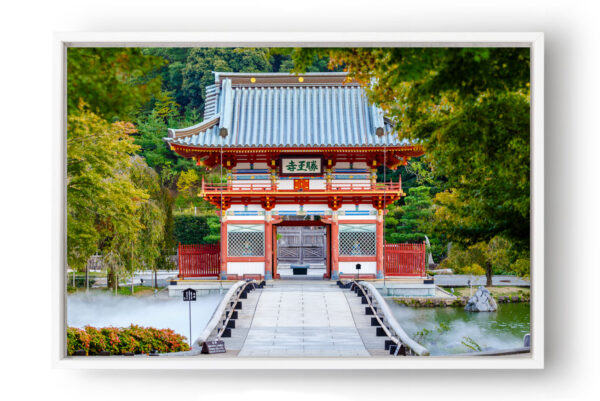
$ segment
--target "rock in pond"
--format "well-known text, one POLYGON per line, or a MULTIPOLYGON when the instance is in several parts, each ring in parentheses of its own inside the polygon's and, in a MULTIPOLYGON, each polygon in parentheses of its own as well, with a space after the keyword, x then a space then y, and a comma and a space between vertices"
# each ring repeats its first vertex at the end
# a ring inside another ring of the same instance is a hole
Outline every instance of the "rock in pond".
POLYGON ((489 312, 497 310, 497 305, 495 301, 490 293, 484 286, 480 286, 474 296, 470 298, 465 307, 464 310, 468 311, 479 312, 489 312))

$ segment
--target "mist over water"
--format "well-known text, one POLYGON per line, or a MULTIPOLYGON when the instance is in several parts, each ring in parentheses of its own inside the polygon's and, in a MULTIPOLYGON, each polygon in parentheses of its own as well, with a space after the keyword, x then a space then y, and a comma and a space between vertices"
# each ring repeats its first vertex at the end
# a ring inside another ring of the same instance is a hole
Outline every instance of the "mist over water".
POLYGON ((523 336, 530 332, 530 303, 499 304, 497 312, 467 312, 459 307, 435 308, 417 308, 400 305, 389 299, 388 303, 401 326, 413 339, 417 333, 424 329, 434 331, 428 337, 429 341, 422 341, 422 345, 428 348, 432 355, 442 355, 462 353, 473 351, 460 343, 467 337, 472 339, 484 350, 496 350, 523 347, 523 336), (437 330, 442 322, 451 328, 447 331, 438 334, 437 330))
MULTIPOLYGON (((510 349, 523 346, 523 336, 530 331, 530 307, 529 303, 500 304, 497 312, 466 312, 461 308, 450 307, 444 308, 416 308, 400 305, 388 299, 388 303, 399 322, 408 335, 414 338, 418 331, 425 329, 433 331, 422 344, 429 349, 432 355, 443 355, 470 352, 470 349, 461 344, 465 337, 471 338, 484 350, 510 349), (451 328, 441 333, 436 332, 442 322, 451 328)), ((69 326, 82 328, 87 325, 98 327, 126 327, 132 324, 148 327, 169 328, 187 338, 189 334, 188 317, 188 303, 179 298, 147 296, 138 297, 80 293, 67 296, 67 322, 69 326)), ((198 296, 197 302, 192 302, 192 338, 195 339, 205 327, 223 295, 198 296)))
MULTIPOLYGON (((117 296, 106 294, 81 294, 68 295, 67 302, 67 322, 68 326, 81 328, 87 325, 98 327, 126 327, 132 324, 148 327, 173 329, 177 333, 189 337, 189 317, 188 302, 182 301, 181 297, 171 298, 166 297, 144 296, 137 297, 129 296, 117 296)), ((191 303, 192 315, 192 338, 195 339, 205 327, 223 296, 218 294, 216 295, 199 296, 196 301, 191 303)))

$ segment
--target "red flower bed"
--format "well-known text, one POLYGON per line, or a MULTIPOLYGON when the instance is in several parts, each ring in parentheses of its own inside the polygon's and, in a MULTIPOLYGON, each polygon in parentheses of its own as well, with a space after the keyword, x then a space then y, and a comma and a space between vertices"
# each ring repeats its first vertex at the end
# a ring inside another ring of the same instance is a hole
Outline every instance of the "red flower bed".
POLYGON ((185 351, 190 349, 186 337, 176 334, 172 329, 158 329, 150 327, 141 327, 133 324, 129 327, 123 328, 108 327, 98 328, 87 326, 83 329, 67 327, 67 351, 68 355, 73 355, 76 350, 84 350, 87 355, 97 355, 103 351, 110 352, 111 355, 121 355, 125 353, 146 354, 155 350, 160 353, 185 351))

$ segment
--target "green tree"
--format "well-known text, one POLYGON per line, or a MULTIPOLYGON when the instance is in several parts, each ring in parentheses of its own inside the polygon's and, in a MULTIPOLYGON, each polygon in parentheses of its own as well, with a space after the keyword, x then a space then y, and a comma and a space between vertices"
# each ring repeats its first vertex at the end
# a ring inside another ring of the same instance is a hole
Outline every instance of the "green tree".
POLYGON ((193 198, 197 197, 200 189, 201 183, 200 177, 196 171, 192 169, 182 172, 179 177, 177 184, 177 188, 180 193, 185 193, 189 198, 193 198))
POLYGON ((431 218, 433 214, 432 207, 432 201, 429 192, 429 188, 422 186, 410 188, 408 196, 405 197, 405 206, 402 207, 402 214, 400 218, 388 227, 388 231, 389 238, 394 240, 390 242, 407 242, 411 243, 424 242, 426 233, 421 230, 431 218))
POLYGON ((213 214, 194 215, 192 214, 178 214, 174 216, 174 235, 177 243, 186 244, 206 244, 217 243, 220 238, 220 222, 218 217, 213 214))
POLYGON ((143 55, 141 49, 135 48, 69 48, 67 52, 67 98, 68 114, 77 113, 82 100, 90 110, 97 115, 110 121, 118 120, 131 121, 143 106, 154 96, 160 93, 161 85, 161 77, 156 73, 165 62, 163 58, 143 55))
POLYGON ((132 263, 129 267, 132 275, 136 270, 149 269, 156 273, 159 267, 163 267, 164 263, 161 259, 164 254, 163 249, 168 241, 164 236, 169 234, 166 226, 167 212, 163 203, 163 193, 157 173, 146 164, 142 158, 136 157, 131 170, 131 176, 132 180, 138 187, 143 188, 149 193, 149 199, 144 202, 139 209, 138 214, 139 221, 142 225, 141 229, 137 231, 133 242, 132 263))
POLYGON ((479 242, 464 248, 457 246, 453 246, 448 257, 442 262, 441 267, 446 268, 451 268, 455 273, 462 274, 486 274, 486 286, 492 286, 492 278, 494 274, 507 273, 511 271, 511 253, 513 244, 505 238, 500 236, 496 236, 487 242, 479 242))
POLYGON ((164 92, 172 93, 174 97, 174 101, 184 109, 186 108, 190 100, 182 91, 183 78, 183 74, 191 48, 146 48, 142 50, 144 54, 160 57, 166 61, 159 71, 162 78, 163 85, 162 88, 164 92))
POLYGON ((148 265, 157 253, 152 247, 161 239, 161 225, 164 220, 162 210, 155 206, 156 184, 144 161, 133 156, 140 148, 133 143, 132 135, 137 132, 133 124, 123 120, 133 120, 144 105, 154 98, 169 100, 160 96, 161 79, 155 71, 164 63, 161 58, 143 55, 139 49, 127 48, 70 48, 67 55, 67 92, 68 96, 67 137, 67 264, 77 270, 82 270, 91 255, 100 250, 109 271, 109 283, 117 287, 118 274, 130 274, 141 265, 148 265))
POLYGON ((140 134, 136 136, 135 143, 140 147, 138 152, 146 161, 148 165, 156 170, 160 176, 162 184, 171 189, 175 189, 177 180, 181 171, 184 171, 195 167, 193 160, 179 157, 171 150, 163 140, 166 135, 168 127, 173 127, 188 126, 196 123, 200 120, 197 114, 191 113, 191 117, 196 119, 192 121, 187 118, 179 120, 172 116, 168 119, 168 123, 154 110, 147 115, 138 117, 137 124, 140 134))
POLYGON ((530 110, 529 71, 530 67, 529 48, 468 48, 464 49, 424 48, 336 48, 330 49, 297 49, 291 54, 297 70, 305 69, 316 55, 327 54, 331 65, 343 65, 347 71, 365 87, 369 98, 383 109, 395 125, 398 136, 423 144, 426 151, 425 159, 432 171, 444 184, 443 190, 451 191, 457 202, 467 207, 454 210, 456 217, 453 221, 468 220, 472 222, 469 231, 454 227, 450 240, 466 244, 488 241, 496 235, 506 236, 524 249, 529 249, 529 132, 530 110))
POLYGON ((385 225, 386 241, 392 243, 424 243, 426 235, 428 237, 431 245, 429 252, 431 252, 434 260, 440 260, 445 251, 445 247, 441 240, 444 236, 432 231, 432 221, 434 213, 432 198, 430 193, 431 189, 425 186, 409 187, 408 194, 404 199, 404 205, 400 205, 398 202, 389 206, 385 221, 385 225))
POLYGON ((111 124, 93 113, 82 111, 68 115, 67 130, 67 262, 74 269, 82 269, 91 255, 99 249, 113 249, 113 238, 129 237, 142 226, 135 217, 141 202, 149 195, 132 183, 128 174, 132 164, 131 155, 136 149, 130 134, 135 131, 131 124, 119 122, 111 124))
POLYGON ((268 50, 263 48, 196 48, 191 50, 182 73, 182 94, 189 99, 188 107, 199 111, 203 111, 206 94, 206 86, 214 84, 215 80, 213 71, 232 72, 265 72, 270 71, 270 67, 268 54, 268 50))

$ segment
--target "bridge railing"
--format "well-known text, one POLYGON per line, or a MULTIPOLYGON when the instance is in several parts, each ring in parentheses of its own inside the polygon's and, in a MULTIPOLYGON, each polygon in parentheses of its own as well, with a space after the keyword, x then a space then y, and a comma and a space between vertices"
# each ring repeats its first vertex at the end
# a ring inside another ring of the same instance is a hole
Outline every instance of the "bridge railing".
POLYGON ((250 285, 252 289, 258 286, 257 281, 253 279, 249 280, 241 280, 237 282, 231 287, 229 289, 213 313, 211 318, 203 331, 193 344, 193 348, 201 347, 209 338, 213 338, 217 339, 221 337, 226 329, 231 318, 233 311, 235 311, 241 296, 250 285))
POLYGON ((366 298, 368 306, 373 310, 373 316, 375 317, 385 333, 396 346, 397 352, 404 348, 404 355, 410 355, 427 356, 430 354, 427 349, 412 339, 402 328, 394 316, 391 310, 383 297, 375 287, 369 282, 360 281, 355 283, 366 298))

